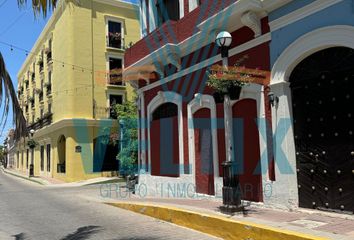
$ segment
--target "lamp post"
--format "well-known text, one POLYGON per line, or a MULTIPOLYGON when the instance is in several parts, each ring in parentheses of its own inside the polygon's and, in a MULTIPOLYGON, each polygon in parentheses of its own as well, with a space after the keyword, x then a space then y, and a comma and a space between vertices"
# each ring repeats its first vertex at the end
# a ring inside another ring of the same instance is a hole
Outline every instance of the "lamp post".
MULTIPOLYGON (((224 113, 226 145, 227 153, 227 157, 226 161, 222 163, 223 169, 223 186, 222 191, 224 208, 228 211, 237 211, 241 209, 241 196, 239 188, 239 177, 236 173, 236 168, 235 163, 232 158, 232 148, 231 135, 232 128, 231 123, 232 119, 231 108, 231 103, 229 94, 224 95, 224 113)), ((229 48, 232 42, 232 37, 230 33, 225 31, 221 31, 217 36, 215 42, 221 49, 222 64, 224 69, 227 70, 228 68, 228 54, 229 48)))
MULTIPOLYGON (((29 176, 32 177, 34 176, 34 152, 35 144, 33 144, 29 146, 31 150, 31 162, 29 168, 29 176)), ((33 136, 35 132, 34 128, 33 130, 32 128, 30 131, 30 139, 32 143, 33 140, 33 136)))

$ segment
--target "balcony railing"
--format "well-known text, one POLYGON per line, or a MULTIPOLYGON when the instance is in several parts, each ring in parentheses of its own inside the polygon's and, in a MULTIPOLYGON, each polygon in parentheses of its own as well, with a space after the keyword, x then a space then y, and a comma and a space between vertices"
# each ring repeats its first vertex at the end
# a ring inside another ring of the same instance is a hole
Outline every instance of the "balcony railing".
POLYGON ((122 49, 124 48, 124 40, 121 36, 121 33, 109 33, 107 37, 107 46, 111 48, 122 49))
POLYGON ((52 62, 52 53, 50 49, 47 53, 47 64, 51 64, 52 62))
POLYGON ((46 94, 47 96, 51 94, 51 83, 47 83, 45 84, 46 90, 46 94))
POLYGON ((96 118, 103 119, 117 119, 117 117, 116 113, 113 108, 109 107, 95 107, 95 114, 96 118))
POLYGON ((41 129, 42 128, 51 124, 52 122, 52 118, 53 114, 52 113, 48 113, 46 114, 41 118, 37 120, 37 121, 32 124, 31 123, 28 127, 28 130, 32 129, 37 130, 41 129))

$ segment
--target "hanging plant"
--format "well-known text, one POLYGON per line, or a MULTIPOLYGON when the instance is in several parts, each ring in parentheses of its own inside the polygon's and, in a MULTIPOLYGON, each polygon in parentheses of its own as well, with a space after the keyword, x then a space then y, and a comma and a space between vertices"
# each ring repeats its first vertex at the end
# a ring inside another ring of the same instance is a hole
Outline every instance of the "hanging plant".
POLYGON ((113 40, 121 40, 121 33, 117 32, 114 33, 110 32, 109 33, 109 37, 113 40))
POLYGON ((34 148, 39 144, 37 142, 32 139, 29 139, 27 142, 28 147, 32 149, 34 148))
POLYGON ((28 97, 28 101, 32 103, 34 103, 35 100, 34 97, 28 97))
POLYGON ((38 94, 38 95, 44 92, 43 91, 43 90, 38 88, 35 90, 36 94, 38 94))

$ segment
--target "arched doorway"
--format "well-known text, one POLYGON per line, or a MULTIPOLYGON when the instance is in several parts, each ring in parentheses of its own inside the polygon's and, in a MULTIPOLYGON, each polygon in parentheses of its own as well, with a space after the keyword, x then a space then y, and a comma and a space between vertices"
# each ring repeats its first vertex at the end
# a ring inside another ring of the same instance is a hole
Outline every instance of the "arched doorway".
POLYGON ((299 207, 337 210, 354 212, 354 127, 353 123, 354 113, 354 49, 342 47, 332 47, 312 54, 297 65, 290 76, 290 85, 292 97, 295 146, 296 150, 297 174, 299 194, 299 207))
POLYGON ((150 127, 150 134, 151 168, 151 175, 160 176, 179 177, 179 142, 178 111, 178 107, 176 104, 169 102, 161 104, 158 108, 156 108, 152 114, 152 119, 150 127))
POLYGON ((57 169, 57 173, 65 173, 66 171, 66 139, 64 135, 61 135, 58 140, 57 148, 58 150, 58 160, 57 169))
POLYGON ((211 195, 215 195, 214 180, 214 163, 213 144, 212 135, 211 110, 208 108, 201 108, 193 114, 193 122, 195 153, 195 172, 196 188, 196 192, 211 195))
POLYGON ((233 105, 232 109, 233 123, 232 121, 233 129, 232 135, 233 137, 233 158, 237 165, 237 169, 236 171, 239 176, 240 184, 240 188, 242 195, 242 199, 257 202, 263 201, 262 188, 262 180, 261 169, 260 154, 259 133, 257 123, 257 102, 253 99, 242 99, 233 105))

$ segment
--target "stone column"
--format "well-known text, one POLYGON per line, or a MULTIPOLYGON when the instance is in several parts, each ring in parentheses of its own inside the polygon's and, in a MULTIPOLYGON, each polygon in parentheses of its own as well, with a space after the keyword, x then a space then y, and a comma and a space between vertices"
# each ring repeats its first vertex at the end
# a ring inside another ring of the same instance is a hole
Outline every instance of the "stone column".
POLYGON ((293 127, 292 110, 291 91, 288 82, 282 82, 270 85, 271 90, 274 94, 274 96, 279 98, 279 101, 275 103, 272 109, 273 146, 273 151, 275 162, 275 181, 269 181, 267 184, 267 191, 271 191, 268 198, 264 199, 266 204, 276 205, 280 207, 294 208, 298 208, 298 196, 296 163, 296 159, 293 127))

